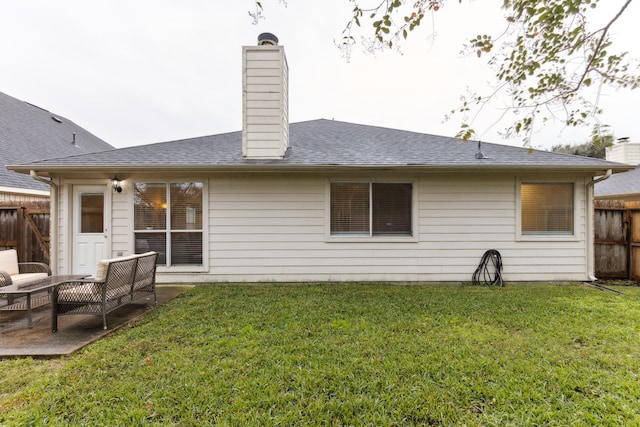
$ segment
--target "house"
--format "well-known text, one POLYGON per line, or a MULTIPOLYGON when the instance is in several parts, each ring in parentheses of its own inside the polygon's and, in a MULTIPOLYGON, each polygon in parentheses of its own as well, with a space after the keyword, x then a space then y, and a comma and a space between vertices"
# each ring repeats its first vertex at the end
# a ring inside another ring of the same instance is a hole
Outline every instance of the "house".
POLYGON ((28 176, 17 174, 7 170, 4 165, 29 162, 48 158, 90 153, 112 149, 112 146, 64 117, 0 92, 0 201, 28 202, 33 201, 48 201, 50 187, 46 184, 33 179, 28 176))
POLYGON ((160 252, 158 282, 282 282, 323 281, 468 282, 486 249, 497 249, 502 254, 505 281, 580 281, 593 279, 593 187, 597 176, 629 170, 630 166, 604 160, 452 138, 323 119, 288 124, 288 66, 283 49, 270 34, 260 36, 259 46, 243 47, 243 126, 242 131, 12 165, 11 170, 49 180, 52 188, 52 242, 56 255, 51 265, 56 273, 92 273, 97 259, 153 250, 160 252))
POLYGON ((636 166, 634 169, 616 175, 595 185, 595 196, 596 200, 612 200, 623 201, 628 204, 631 202, 640 203, 640 167, 640 143, 632 143, 626 137, 614 145, 606 149, 606 159, 612 161, 624 163, 636 166))

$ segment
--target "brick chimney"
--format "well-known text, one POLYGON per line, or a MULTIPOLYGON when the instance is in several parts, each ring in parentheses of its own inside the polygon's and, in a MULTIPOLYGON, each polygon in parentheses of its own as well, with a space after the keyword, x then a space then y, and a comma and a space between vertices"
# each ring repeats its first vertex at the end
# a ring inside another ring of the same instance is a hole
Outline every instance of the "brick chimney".
POLYGON ((277 37, 269 33, 263 33, 258 36, 258 46, 246 46, 242 47, 243 61, 243 107, 242 152, 244 157, 248 159, 279 159, 283 158, 288 147, 289 132, 288 117, 288 66, 283 47, 278 45, 277 37))

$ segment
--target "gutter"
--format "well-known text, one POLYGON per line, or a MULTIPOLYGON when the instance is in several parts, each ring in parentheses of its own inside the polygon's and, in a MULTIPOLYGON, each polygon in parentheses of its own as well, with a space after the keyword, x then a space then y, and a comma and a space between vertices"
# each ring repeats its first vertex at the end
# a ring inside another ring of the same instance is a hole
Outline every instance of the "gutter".
MULTIPOLYGON (((218 164, 133 164, 129 165, 119 164, 112 164, 94 165, 88 164, 39 166, 45 176, 52 172, 56 173, 79 174, 89 172, 94 173, 108 170, 114 173, 151 172, 168 172, 187 171, 191 173, 233 172, 279 172, 316 172, 339 171, 379 171, 383 170, 409 172, 484 172, 542 172, 569 171, 579 173, 592 173, 596 170, 600 169, 603 165, 530 165, 508 164, 492 164, 486 163, 481 165, 465 164, 414 164, 410 163, 368 164, 353 165, 349 164, 292 164, 276 162, 270 163, 218 164)), ((34 165, 8 165, 7 169, 20 173, 27 174, 34 165)), ((623 172, 633 169, 633 166, 618 164, 604 165, 615 172, 623 172)), ((104 174, 104 178, 112 178, 104 174)))
POLYGON ((39 176, 35 170, 30 170, 30 176, 34 179, 38 181, 42 182, 52 187, 52 189, 53 189, 57 188, 57 184, 51 179, 47 179, 40 176, 39 176))
POLYGON ((588 186, 593 186, 597 183, 605 180, 611 177, 612 175, 612 169, 608 169, 605 174, 605 175, 598 178, 589 182, 587 185, 588 186))
POLYGON ((594 218, 593 197, 593 189, 596 183, 606 180, 612 176, 612 169, 607 169, 604 175, 592 180, 586 184, 587 191, 586 204, 587 222, 588 226, 587 241, 587 276, 589 281, 594 282, 598 280, 594 274, 594 260, 595 254, 594 241, 595 239, 593 225, 594 218))

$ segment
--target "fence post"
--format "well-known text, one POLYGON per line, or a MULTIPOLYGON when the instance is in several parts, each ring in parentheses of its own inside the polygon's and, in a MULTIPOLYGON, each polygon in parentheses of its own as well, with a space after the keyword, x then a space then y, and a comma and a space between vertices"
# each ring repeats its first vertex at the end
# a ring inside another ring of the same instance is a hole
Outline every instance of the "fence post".
POLYGON ((25 207, 21 206, 16 209, 17 229, 17 246, 18 262, 29 262, 26 252, 25 243, 25 232, 24 215, 25 207))

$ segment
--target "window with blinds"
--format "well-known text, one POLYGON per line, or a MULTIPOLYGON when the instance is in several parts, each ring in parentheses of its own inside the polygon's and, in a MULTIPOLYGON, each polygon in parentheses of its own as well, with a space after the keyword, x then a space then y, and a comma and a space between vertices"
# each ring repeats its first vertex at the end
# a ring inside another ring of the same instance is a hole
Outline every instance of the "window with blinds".
POLYGON ((522 183, 520 188, 521 204, 521 231, 523 235, 574 235, 574 183, 522 183))
POLYGON ((364 235, 368 236, 387 235, 412 235, 412 183, 331 183, 331 205, 330 209, 331 235, 364 235))
POLYGON ((159 252, 158 264, 170 266, 187 265, 202 265, 203 241, 203 183, 197 182, 163 183, 146 183, 136 182, 134 192, 134 213, 135 247, 136 253, 141 253, 151 250, 159 252))

